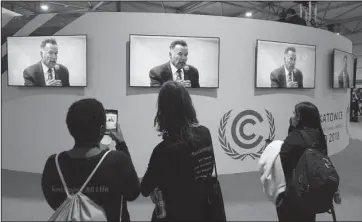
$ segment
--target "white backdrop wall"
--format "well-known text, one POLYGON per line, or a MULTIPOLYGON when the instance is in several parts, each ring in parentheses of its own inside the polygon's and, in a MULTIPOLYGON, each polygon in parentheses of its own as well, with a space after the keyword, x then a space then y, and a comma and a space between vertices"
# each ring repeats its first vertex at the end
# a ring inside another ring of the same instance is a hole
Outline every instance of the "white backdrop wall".
MULTIPOLYGON (((66 128, 65 117, 68 108, 73 101, 88 97, 94 97, 102 101, 106 108, 119 110, 119 121, 139 176, 143 176, 147 166, 151 152, 160 140, 153 126, 153 121, 156 111, 157 89, 128 87, 129 52, 127 42, 131 33, 159 35, 204 36, 220 37, 220 89, 190 89, 200 122, 211 129, 220 174, 230 174, 257 170, 256 161, 249 157, 242 160, 234 160, 222 150, 218 134, 220 120, 227 111, 232 110, 223 139, 228 141, 234 150, 241 154, 247 152, 257 153, 260 147, 247 150, 235 147, 230 131, 232 119, 241 111, 251 109, 260 113, 265 121, 265 109, 269 111, 274 122, 263 121, 262 124, 245 125, 244 134, 267 137, 271 127, 275 127, 274 135, 275 139, 284 139, 287 131, 288 121, 296 102, 307 100, 316 103, 322 113, 332 113, 334 121, 328 120, 324 125, 327 134, 339 131, 339 139, 329 143, 330 155, 339 152, 348 145, 348 119, 346 115, 349 101, 349 90, 331 90, 332 60, 332 49, 337 48, 352 53, 352 45, 350 40, 326 31, 301 26, 258 20, 190 15, 130 13, 89 13, 76 20, 57 33, 58 35, 87 34, 88 87, 83 89, 77 88, 66 89, 56 88, 19 88, 7 86, 7 74, 2 75, 3 98, 2 115, 3 132, 2 154, 3 168, 20 171, 33 172, 42 172, 47 156, 72 148, 73 142, 66 128), (315 89, 294 90, 255 89, 255 53, 256 39, 317 45, 316 84, 315 89), (284 35, 286 29, 290 35, 284 35), (251 29, 247 33, 244 29, 251 29)), ((240 140, 240 135, 235 136, 240 140)), ((241 125, 237 122, 236 127, 241 125)))

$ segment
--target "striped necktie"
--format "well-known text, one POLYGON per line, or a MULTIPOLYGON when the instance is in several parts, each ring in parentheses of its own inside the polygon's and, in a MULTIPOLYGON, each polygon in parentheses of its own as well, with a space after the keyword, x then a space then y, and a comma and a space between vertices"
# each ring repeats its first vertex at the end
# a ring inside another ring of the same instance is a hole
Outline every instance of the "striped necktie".
POLYGON ((177 76, 176 80, 182 80, 181 71, 181 69, 178 69, 177 72, 177 76))
POLYGON ((53 78, 52 71, 53 70, 49 68, 47 74, 48 72, 48 81, 52 80, 53 78))
POLYGON ((292 72, 289 72, 288 77, 288 81, 291 82, 292 82, 292 72))

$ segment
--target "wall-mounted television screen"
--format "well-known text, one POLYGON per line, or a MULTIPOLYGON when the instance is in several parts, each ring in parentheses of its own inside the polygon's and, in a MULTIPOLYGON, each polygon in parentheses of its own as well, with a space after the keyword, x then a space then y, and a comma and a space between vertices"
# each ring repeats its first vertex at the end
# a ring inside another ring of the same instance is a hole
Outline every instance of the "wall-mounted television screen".
POLYGON ((256 73, 255 88, 262 88, 315 88, 316 53, 316 45, 310 45, 290 43, 269 41, 261 40, 257 40, 256 55, 256 73))
POLYGON ((333 52, 333 79, 332 77, 333 83, 332 88, 353 88, 354 84, 355 74, 355 58, 353 54, 336 49, 334 49, 333 52))
POLYGON ((8 86, 14 86, 43 87, 87 87, 87 82, 86 55, 87 35, 77 35, 75 36, 40 36, 10 37, 7 38, 8 58, 8 86))
POLYGON ((130 34, 130 80, 129 85, 132 87, 160 87, 165 81, 180 81, 185 87, 194 88, 219 88, 219 48, 220 40, 216 37, 193 37, 171 36, 137 35, 130 34))

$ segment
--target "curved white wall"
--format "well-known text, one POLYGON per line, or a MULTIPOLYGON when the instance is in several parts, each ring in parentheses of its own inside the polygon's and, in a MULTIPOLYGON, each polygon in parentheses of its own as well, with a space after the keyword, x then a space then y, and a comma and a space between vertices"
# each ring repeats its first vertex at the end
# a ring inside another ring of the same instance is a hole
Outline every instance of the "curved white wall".
MULTIPOLYGON (((156 110, 157 89, 137 88, 129 88, 127 73, 128 66, 127 49, 130 34, 140 34, 220 37, 220 88, 203 90, 190 89, 197 110, 199 121, 211 129, 220 174, 225 174, 252 171, 256 170, 256 161, 248 158, 243 161, 231 159, 221 148, 218 139, 218 129, 221 117, 229 110, 233 110, 232 115, 246 109, 269 110, 275 119, 275 139, 285 139, 289 117, 296 102, 304 100, 315 102, 323 113, 342 111, 346 114, 349 98, 349 90, 331 90, 330 85, 330 75, 332 71, 332 59, 331 54, 334 47, 348 52, 352 52, 352 44, 348 39, 325 31, 312 28, 281 23, 247 19, 189 15, 128 13, 89 13, 76 20, 57 33, 58 35, 88 34, 87 58, 88 62, 88 87, 83 89, 44 89, 7 87, 7 74, 2 75, 3 98, 2 123, 2 154, 3 168, 20 171, 33 172, 42 172, 47 156, 71 148, 73 141, 66 128, 65 117, 68 108, 73 101, 88 97, 94 97, 102 101, 106 108, 114 108, 119 110, 119 120, 139 176, 143 176, 153 148, 160 140, 153 126, 153 120, 156 110), (268 89, 260 90, 254 89, 255 71, 255 48, 257 39, 317 45, 316 88, 307 90, 274 90, 268 89)), ((337 153, 346 147, 349 139, 345 135, 347 120, 340 124, 342 134, 340 140, 330 144, 331 153, 337 153)))

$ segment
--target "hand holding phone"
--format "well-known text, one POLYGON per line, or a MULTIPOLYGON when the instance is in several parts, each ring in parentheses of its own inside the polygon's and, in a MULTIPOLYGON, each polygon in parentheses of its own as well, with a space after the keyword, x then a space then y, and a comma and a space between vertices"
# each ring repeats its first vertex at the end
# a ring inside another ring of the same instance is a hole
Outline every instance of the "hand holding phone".
POLYGON ((124 142, 123 132, 122 134, 122 132, 119 124, 117 124, 117 130, 115 131, 111 131, 110 134, 111 138, 115 141, 117 142, 115 143, 120 143, 124 142))

